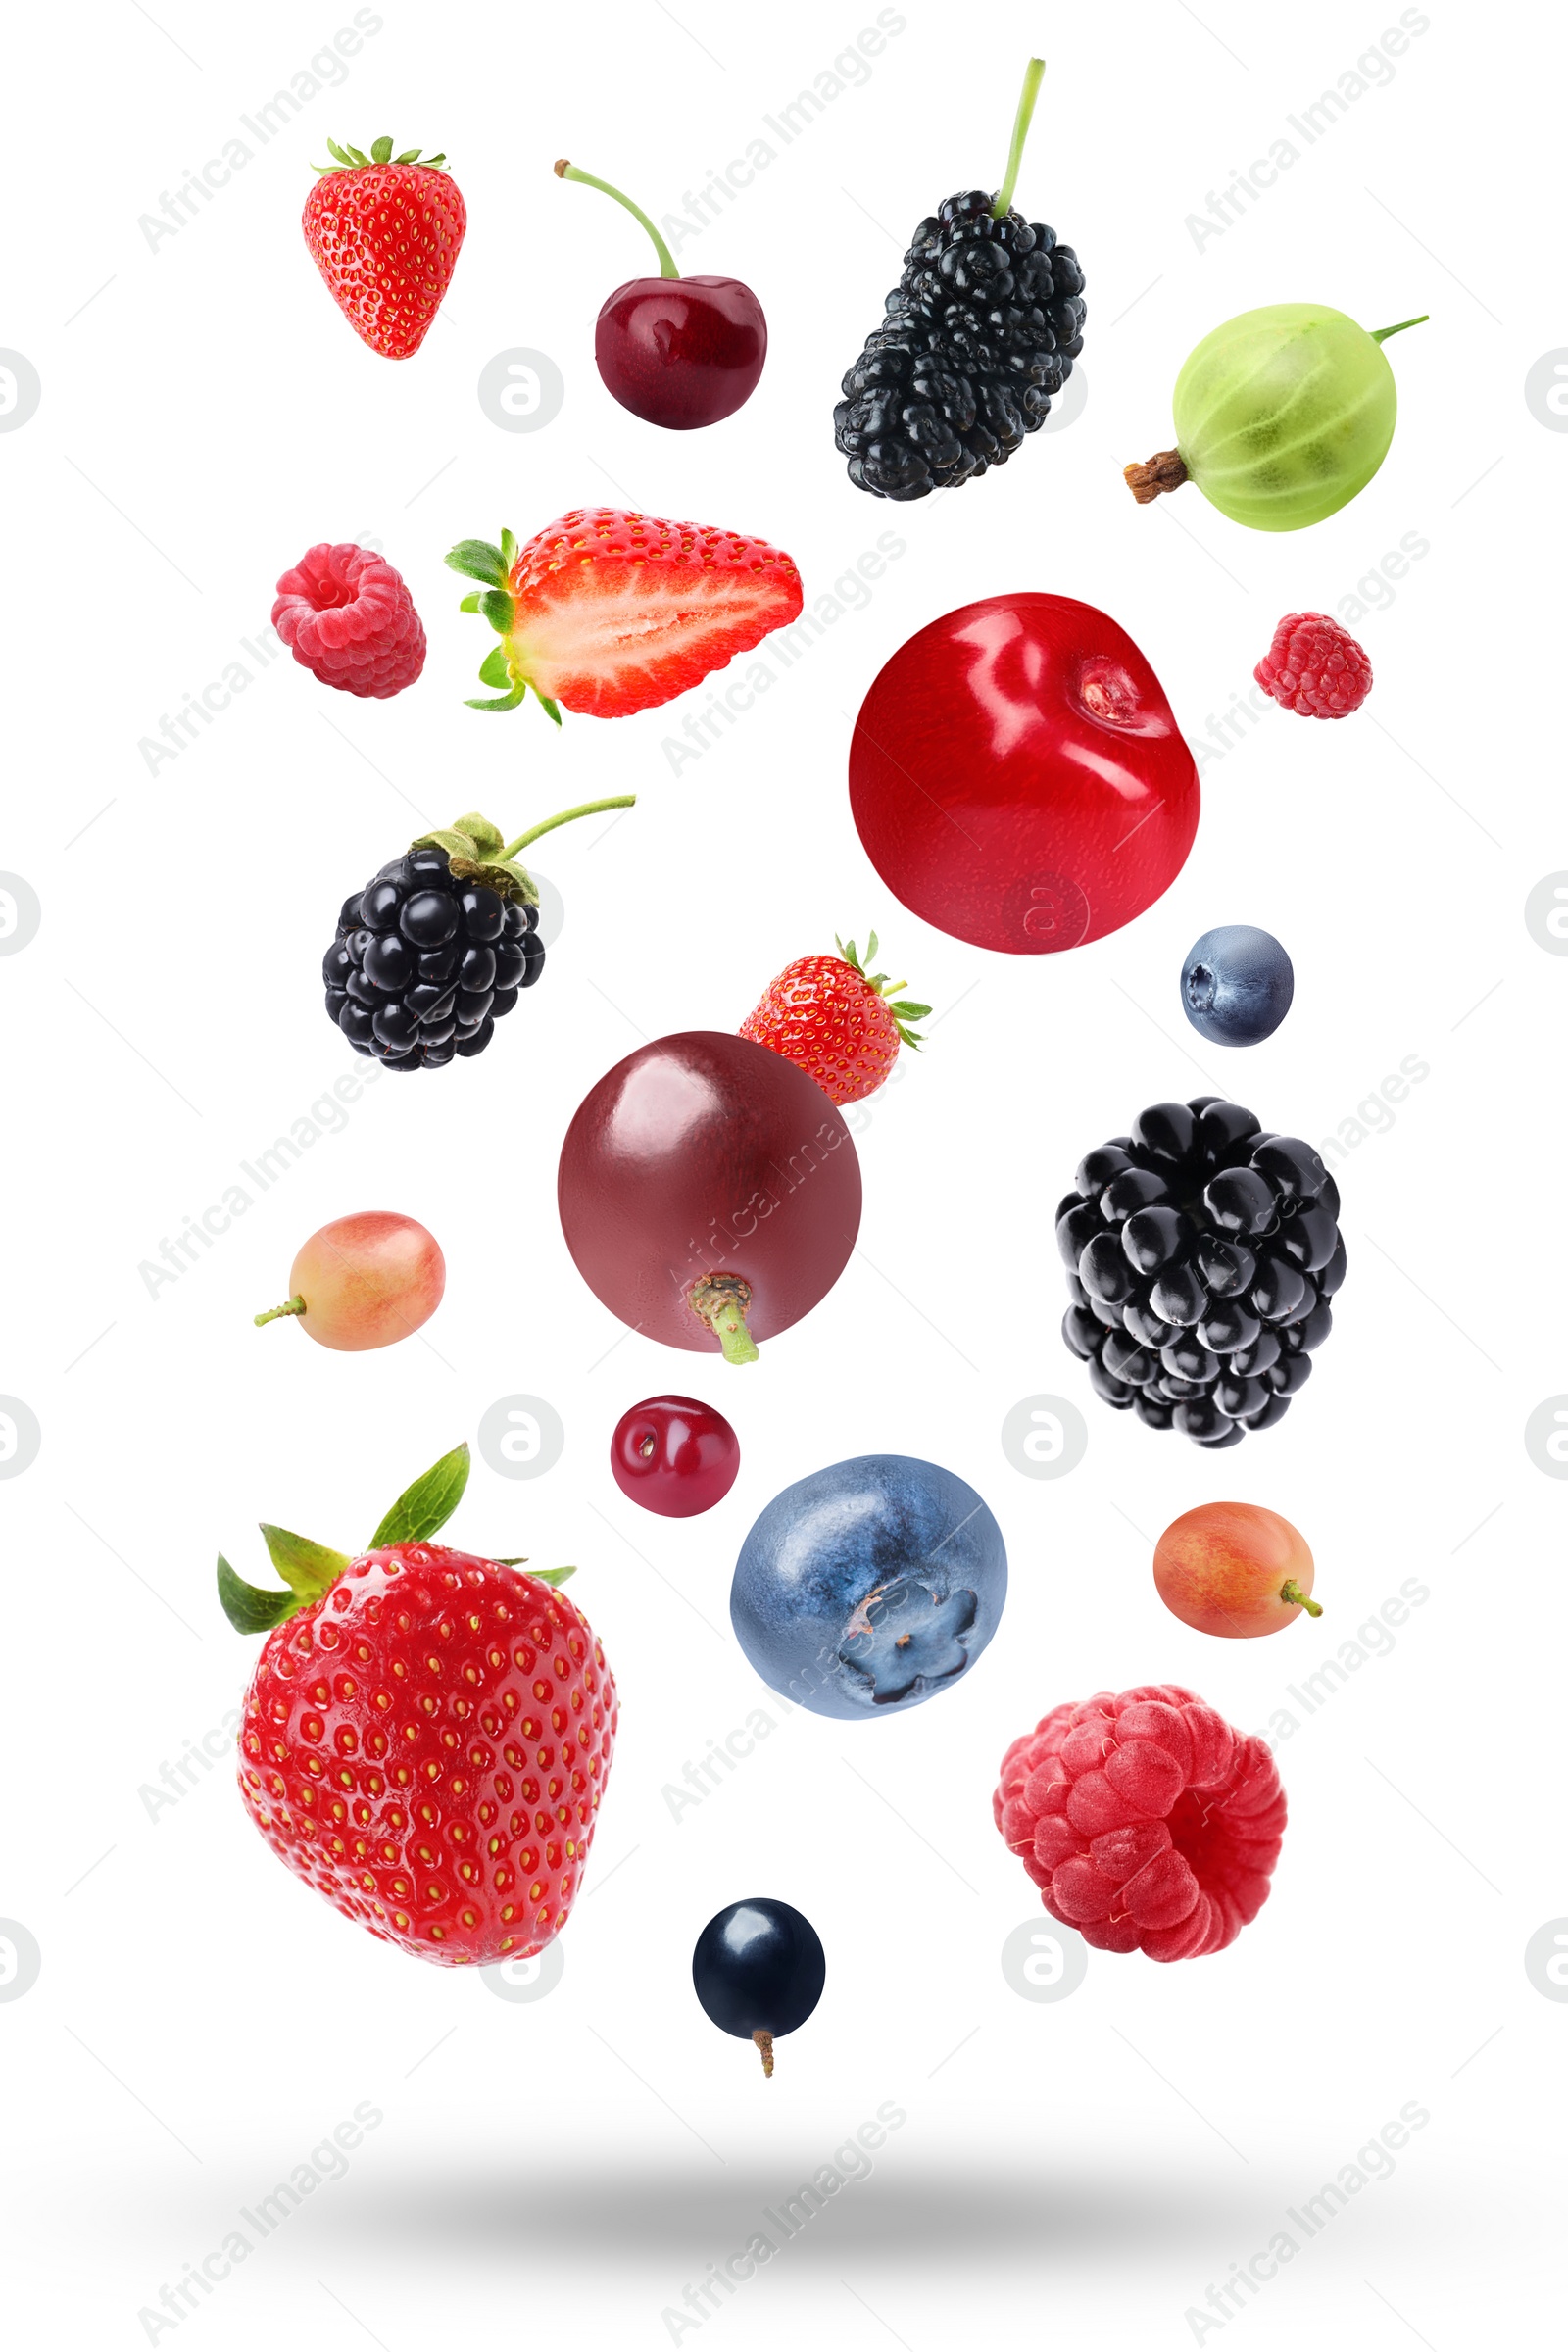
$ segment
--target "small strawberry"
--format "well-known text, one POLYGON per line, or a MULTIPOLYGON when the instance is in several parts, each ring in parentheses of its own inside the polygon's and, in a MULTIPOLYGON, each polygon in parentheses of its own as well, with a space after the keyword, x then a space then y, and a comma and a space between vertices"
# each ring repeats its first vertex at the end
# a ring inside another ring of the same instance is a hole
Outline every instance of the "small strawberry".
POLYGON ((469 707, 494 711, 515 709, 531 685, 550 716, 560 722, 560 707, 600 717, 625 716, 668 701, 801 614, 804 591, 794 561, 762 539, 618 510, 573 510, 521 545, 505 529, 499 545, 464 540, 445 559, 452 568, 485 585, 462 599, 462 611, 481 613, 501 637, 478 671, 482 683, 504 690, 493 700, 474 699, 469 707))
POLYGON ((614 1681, 591 1626, 555 1587, 571 1568, 524 1575, 519 1562, 473 1556, 428 1541, 456 1509, 469 1475, 468 1447, 461 1445, 399 1497, 363 1553, 352 1559, 273 1526, 261 1530, 287 1592, 246 1586, 220 1555, 218 1592, 230 1622, 243 1633, 270 1630, 246 1693, 240 1737, 239 1791, 252 1820, 278 1857, 349 1918, 413 1955, 440 1965, 485 1964, 537 1954, 564 1929, 578 1889, 612 1758, 618 1713, 614 1681))
MULTIPOLYGON (((931 1007, 905 1000, 890 1002, 906 983, 890 984, 883 973, 866 974, 852 939, 847 948, 839 940, 840 956, 812 956, 798 958, 776 977, 739 1030, 741 1035, 789 1058, 812 1077, 837 1106, 862 1100, 884 1084, 898 1055, 901 1040, 917 1050, 923 1041, 908 1024, 928 1016, 931 1007)), ((867 941, 866 961, 874 959, 879 944, 873 931, 867 941)))
POLYGON ((466 206, 439 154, 421 162, 417 148, 393 158, 390 136, 375 140, 369 155, 327 139, 335 164, 315 168, 321 175, 306 201, 302 224, 308 248, 330 293, 363 341, 384 358, 405 359, 418 350, 450 284, 466 226, 466 206))

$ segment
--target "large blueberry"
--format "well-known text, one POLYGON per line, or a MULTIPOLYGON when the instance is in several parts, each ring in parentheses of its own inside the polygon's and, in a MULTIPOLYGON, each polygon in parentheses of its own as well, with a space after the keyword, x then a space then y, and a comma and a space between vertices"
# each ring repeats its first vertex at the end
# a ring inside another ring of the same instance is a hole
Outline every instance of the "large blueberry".
POLYGON ((1181 997, 1188 1020, 1208 1042, 1229 1047, 1250 1047, 1271 1036, 1289 1012, 1294 993, 1294 972, 1290 957, 1278 940, 1266 932, 1249 925, 1226 925, 1206 932, 1190 951, 1181 973, 1181 997))
POLYGON ((958 1682, 997 1631, 1006 1592, 1006 1556, 1001 1531, 986 1503, 964 1481, 933 1463, 897 1454, 849 1459, 818 1471, 782 1491, 755 1522, 740 1554, 731 1590, 731 1622, 746 1656, 768 1686, 813 1712, 839 1719, 864 1719, 913 1706, 958 1682))

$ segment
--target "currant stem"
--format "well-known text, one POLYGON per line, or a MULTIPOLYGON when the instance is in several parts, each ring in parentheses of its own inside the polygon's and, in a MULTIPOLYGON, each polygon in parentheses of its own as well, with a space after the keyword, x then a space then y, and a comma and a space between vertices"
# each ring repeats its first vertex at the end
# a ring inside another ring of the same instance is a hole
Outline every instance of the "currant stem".
POLYGON ((253 1319, 255 1325, 259 1327, 282 1316, 303 1316, 306 1311, 306 1301, 302 1296, 297 1295, 282 1304, 256 1315, 253 1319))
POLYGON ((1024 78, 1013 128, 1004 179, 995 198, 992 209, 993 219, 1004 219, 1010 208, 1023 153, 1046 65, 1044 59, 1030 59, 1024 78))
POLYGON ((659 255, 661 267, 660 275, 665 279, 677 279, 680 273, 668 247, 651 219, 639 206, 612 185, 577 168, 564 158, 555 163, 554 170, 557 176, 590 185, 612 197, 639 220, 651 238, 659 255))
POLYGON ((710 1276, 693 1285, 689 1298, 690 1306, 717 1337, 726 1363, 741 1365, 759 1361, 759 1349, 746 1325, 746 1314, 752 1296, 749 1284, 736 1276, 710 1276))
POLYGON ((1324 1613, 1322 1607, 1300 1590, 1295 1580, 1287 1580, 1280 1590, 1279 1597, 1287 1604, 1303 1608, 1311 1617, 1318 1618, 1324 1613))
POLYGON ((1427 322, 1431 314, 1424 314, 1417 318, 1411 318, 1392 326, 1377 330, 1371 330, 1371 338, 1380 345, 1391 336, 1416 324, 1427 322))
POLYGON ((580 805, 562 812, 536 825, 500 852, 500 862, 509 861, 546 833, 565 823, 587 815, 635 806, 635 795, 611 798, 580 805))
POLYGON ((773 2035, 767 2029, 757 2029, 751 2036, 760 2053, 765 2079, 771 2079, 774 2072, 774 2056, 773 2035))

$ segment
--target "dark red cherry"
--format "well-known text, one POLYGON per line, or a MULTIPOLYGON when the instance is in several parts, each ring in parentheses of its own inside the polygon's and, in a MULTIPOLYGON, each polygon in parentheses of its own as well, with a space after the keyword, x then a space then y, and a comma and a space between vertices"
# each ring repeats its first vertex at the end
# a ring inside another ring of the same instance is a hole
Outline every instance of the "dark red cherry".
POLYGON ((649 217, 619 191, 563 160, 555 165, 557 175, 593 185, 615 199, 644 224, 659 253, 662 274, 629 280, 609 297, 599 313, 595 336, 595 359, 605 386, 621 405, 645 420, 667 429, 688 430, 717 422, 741 408, 760 380, 768 347, 765 318, 757 296, 739 279, 717 276, 680 277, 670 252, 649 217))
POLYGON ((726 1496, 739 1471, 740 1447, 733 1428, 716 1409, 689 1397, 665 1395, 637 1403, 619 1419, 611 1441, 611 1466, 619 1490, 640 1506, 663 1517, 684 1518, 707 1511, 726 1496))

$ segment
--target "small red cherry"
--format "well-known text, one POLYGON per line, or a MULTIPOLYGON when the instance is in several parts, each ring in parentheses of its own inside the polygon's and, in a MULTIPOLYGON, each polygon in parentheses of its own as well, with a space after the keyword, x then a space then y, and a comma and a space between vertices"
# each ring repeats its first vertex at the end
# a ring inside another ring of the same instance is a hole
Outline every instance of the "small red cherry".
POLYGON ((598 316, 595 340, 596 365, 607 389, 627 411, 652 423, 673 431, 700 428, 726 418, 745 403, 760 378, 767 351, 766 320, 758 297, 742 280, 718 276, 681 277, 666 243, 647 214, 616 188, 562 159, 554 167, 557 175, 601 189, 636 218, 651 237, 661 262, 660 275, 629 280, 607 298, 598 316))
POLYGON ((734 1430, 720 1412, 701 1401, 676 1395, 646 1399, 626 1412, 617 1423, 611 1443, 611 1466, 616 1483, 628 1498, 658 1515, 675 1518, 693 1517, 712 1507, 728 1494, 739 1470, 740 1448, 734 1430))

